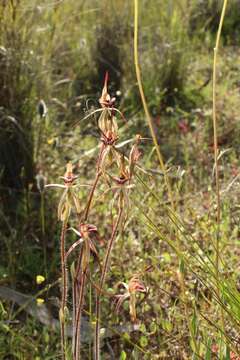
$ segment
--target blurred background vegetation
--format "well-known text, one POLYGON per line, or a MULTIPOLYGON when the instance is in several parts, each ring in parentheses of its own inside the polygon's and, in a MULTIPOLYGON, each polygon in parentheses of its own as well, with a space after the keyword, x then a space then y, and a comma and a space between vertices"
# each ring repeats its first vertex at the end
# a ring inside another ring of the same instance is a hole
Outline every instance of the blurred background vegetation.
MULTIPOLYGON (((94 158, 87 152, 97 146, 96 119, 81 120, 90 110, 97 108, 105 72, 110 71, 110 93, 117 98, 117 105, 128 120, 121 123, 121 137, 127 141, 137 133, 149 137, 136 81, 133 57, 133 1, 111 0, 58 0, 1 0, 0 5, 0 243, 0 284, 19 290, 23 293, 35 295, 41 290, 35 279, 38 274, 44 274, 49 285, 60 276, 58 233, 56 210, 57 195, 43 189, 45 183, 56 182, 63 173, 66 162, 72 159, 82 182, 90 180, 95 171, 94 158), (44 119, 39 116, 37 108, 41 98, 47 104, 48 112, 44 119), (78 127, 72 126, 79 120, 78 127)), ((221 11, 222 2, 218 0, 140 0, 140 26, 139 53, 145 93, 161 148, 167 163, 181 214, 185 217, 191 233, 211 252, 210 240, 214 226, 214 217, 210 209, 214 202, 212 188, 213 147, 211 117, 211 85, 213 49, 221 11)), ((115 252, 113 277, 122 279, 143 264, 151 261, 158 269, 149 278, 150 296, 141 306, 142 328, 139 334, 123 334, 122 338, 105 344, 106 359, 110 358, 113 350, 116 358, 154 358, 173 359, 191 358, 192 349, 186 333, 185 322, 180 310, 177 276, 177 263, 175 254, 142 224, 136 220, 137 208, 130 216, 131 225, 119 241, 115 252), (138 354, 137 342, 146 352, 138 354), (121 264, 118 254, 120 250, 124 254, 121 264)), ((229 3, 223 28, 218 79, 219 142, 221 153, 220 176, 224 190, 239 173, 240 128, 239 117, 239 66, 240 6, 239 0, 233 0, 229 3)), ((56 359, 59 351, 59 338, 26 314, 11 320, 17 308, 2 299, 0 339, 0 359, 56 359)), ((239 192, 236 180, 224 200, 224 224, 223 235, 224 249, 229 256, 229 266, 236 267, 236 282, 239 276, 238 249, 239 192), (231 237, 233 248, 227 246, 231 237)), ((144 143, 142 165, 149 169, 157 169, 157 162, 152 153, 152 142, 144 143)), ((158 174, 151 181, 165 200, 163 178, 158 174)), ((50 307, 58 295, 58 287, 44 294, 46 303, 50 307)), ((155 217, 164 216, 164 209, 149 196, 147 202, 155 207, 155 217)), ((210 341, 205 339, 207 325, 199 336, 206 349, 210 341)), ((188 276, 189 286, 188 292, 195 291, 193 274, 188 276)), ((92 217, 103 222, 102 231, 108 226, 96 210, 92 217)), ((135 199, 140 200, 145 189, 140 186, 135 199)), ((106 308, 106 317, 114 322, 106 308)), ((208 331, 214 340, 214 328, 208 331)), ((101 203, 100 210, 108 205, 101 203)))

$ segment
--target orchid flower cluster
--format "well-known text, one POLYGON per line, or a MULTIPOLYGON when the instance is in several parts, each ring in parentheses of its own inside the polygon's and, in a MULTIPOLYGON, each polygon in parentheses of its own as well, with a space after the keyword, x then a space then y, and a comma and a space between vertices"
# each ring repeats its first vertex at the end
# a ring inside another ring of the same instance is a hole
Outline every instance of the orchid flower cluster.
MULTIPOLYGON (((50 184, 45 187, 55 187, 64 189, 58 205, 58 219, 62 222, 62 227, 60 243, 62 276, 60 317, 61 331, 62 359, 66 359, 67 345, 65 326, 68 318, 67 299, 69 290, 67 264, 70 255, 75 253, 75 261, 71 264, 72 288, 72 301, 73 305, 72 320, 73 335, 72 344, 72 355, 74 360, 80 359, 81 329, 81 319, 84 303, 85 289, 89 279, 90 266, 89 268, 91 253, 98 260, 100 272, 99 284, 95 284, 96 294, 96 304, 95 308, 96 318, 94 360, 100 359, 100 312, 101 298, 104 293, 104 286, 108 270, 110 266, 110 258, 114 243, 122 220, 129 206, 129 192, 134 187, 133 180, 136 165, 141 155, 139 148, 141 136, 136 136, 128 157, 123 154, 116 146, 119 139, 117 114, 124 118, 122 113, 114 107, 115 99, 108 94, 108 74, 106 74, 102 94, 99 100, 100 108, 91 113, 99 113, 98 126, 100 134, 100 147, 96 165, 96 176, 90 188, 85 207, 80 200, 78 193, 78 187, 88 185, 79 185, 76 181, 78 177, 73 172, 73 165, 68 162, 65 174, 62 178, 64 184, 50 184), (100 237, 96 226, 88 222, 96 190, 101 180, 108 185, 108 191, 113 191, 113 205, 116 209, 112 227, 112 231, 109 240, 105 239, 107 244, 101 262, 98 251, 100 237), (70 229, 78 236, 77 240, 66 250, 66 237, 70 229), (78 224, 76 229, 69 224, 74 213, 78 224)), ((136 322, 136 292, 146 293, 146 288, 142 282, 137 276, 133 276, 128 284, 122 283, 126 291, 123 295, 116 295, 118 312, 123 301, 129 298, 131 321, 136 322)))

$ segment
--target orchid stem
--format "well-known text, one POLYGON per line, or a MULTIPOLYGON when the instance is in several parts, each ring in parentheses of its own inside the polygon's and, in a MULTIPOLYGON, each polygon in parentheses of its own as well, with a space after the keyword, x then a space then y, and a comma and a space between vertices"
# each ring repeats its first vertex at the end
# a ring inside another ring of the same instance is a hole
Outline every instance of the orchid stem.
POLYGON ((85 285, 86 277, 86 271, 84 271, 81 276, 81 283, 80 287, 79 296, 78 306, 76 314, 75 325, 74 345, 75 346, 74 351, 75 357, 74 355, 74 360, 79 360, 80 358, 80 352, 81 332, 81 317, 83 302, 85 285))
POLYGON ((110 240, 109 240, 104 260, 102 273, 101 276, 100 283, 100 287, 99 285, 100 290, 97 294, 96 301, 96 317, 95 338, 95 343, 94 352, 95 352, 94 356, 95 360, 99 360, 100 358, 100 316, 101 296, 104 284, 106 278, 107 270, 109 265, 110 257, 113 245, 114 240, 122 217, 123 211, 123 206, 120 206, 117 218, 114 226, 112 232, 110 240))
POLYGON ((61 259, 62 279, 61 302, 61 309, 60 307, 61 314, 60 318, 61 328, 61 341, 62 355, 62 359, 65 360, 66 339, 65 334, 65 313, 67 298, 67 269, 65 261, 65 238, 67 227, 67 221, 64 221, 62 225, 61 238, 61 259))

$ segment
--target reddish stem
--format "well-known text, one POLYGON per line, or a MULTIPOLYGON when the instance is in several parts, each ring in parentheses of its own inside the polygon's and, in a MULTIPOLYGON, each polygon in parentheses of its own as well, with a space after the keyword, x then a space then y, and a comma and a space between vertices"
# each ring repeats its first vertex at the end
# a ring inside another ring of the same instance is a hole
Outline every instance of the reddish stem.
POLYGON ((93 196, 97 186, 99 180, 101 175, 101 172, 98 172, 96 176, 95 180, 90 193, 89 198, 86 209, 85 210, 84 217, 84 221, 87 221, 89 213, 90 207, 92 202, 93 196))
POLYGON ((65 236, 67 228, 67 223, 65 220, 62 225, 61 238, 60 240, 61 244, 60 243, 61 251, 61 260, 62 280, 61 301, 61 310, 63 318, 60 318, 61 328, 61 341, 62 355, 62 359, 65 360, 65 346, 66 342, 65 331, 65 312, 67 297, 67 269, 65 261, 65 236))
POLYGON ((113 245, 114 240, 120 223, 123 211, 123 207, 120 207, 116 221, 114 226, 113 229, 110 240, 109 240, 104 260, 103 268, 100 281, 100 287, 99 285, 100 290, 97 294, 96 301, 96 320, 95 335, 95 339, 94 356, 95 360, 99 360, 100 358, 100 317, 101 297, 103 288, 106 277, 107 271, 109 264, 110 257, 113 245))
POLYGON ((81 316, 83 304, 84 293, 86 277, 86 271, 82 273, 81 278, 81 282, 79 296, 78 306, 76 316, 75 324, 74 343, 74 360, 76 360, 80 359, 80 351, 81 331, 81 316))

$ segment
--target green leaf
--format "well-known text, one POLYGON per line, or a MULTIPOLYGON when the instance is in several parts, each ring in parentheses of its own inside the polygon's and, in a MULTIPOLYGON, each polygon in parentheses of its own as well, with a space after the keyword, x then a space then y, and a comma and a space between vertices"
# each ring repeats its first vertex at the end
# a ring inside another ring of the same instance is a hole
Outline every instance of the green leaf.
POLYGON ((172 323, 171 322, 167 320, 163 320, 162 322, 162 326, 165 331, 170 332, 172 331, 173 327, 172 323))
POLYGON ((212 344, 212 340, 209 338, 207 342, 205 358, 203 359, 207 360, 211 360, 211 355, 212 351, 211 350, 212 344))
POLYGON ((119 360, 126 360, 127 359, 127 355, 125 351, 123 350, 122 349, 119 360))
POLYGON ((192 336, 196 337, 197 331, 197 320, 195 308, 194 310, 191 322, 191 328, 192 336))
POLYGON ((171 257, 169 253, 168 252, 164 252, 162 255, 164 260, 166 263, 170 263, 171 261, 171 257))
POLYGON ((155 321, 153 321, 150 325, 150 332, 153 334, 155 334, 157 330, 157 325, 155 321))
POLYGON ((226 348, 225 360, 231 360, 230 351, 229 347, 227 345, 226 348))
POLYGON ((1 301, 0 303, 0 319, 6 317, 7 313, 7 312, 4 307, 1 301))
POLYGON ((144 348, 145 347, 148 345, 148 341, 147 337, 143 336, 141 336, 140 339, 140 346, 144 348))
POLYGON ((145 324, 142 323, 139 328, 139 331, 143 332, 141 333, 146 333, 146 328, 145 324))
POLYGON ((185 267, 184 260, 181 258, 179 266, 179 269, 180 273, 184 273, 185 267))

